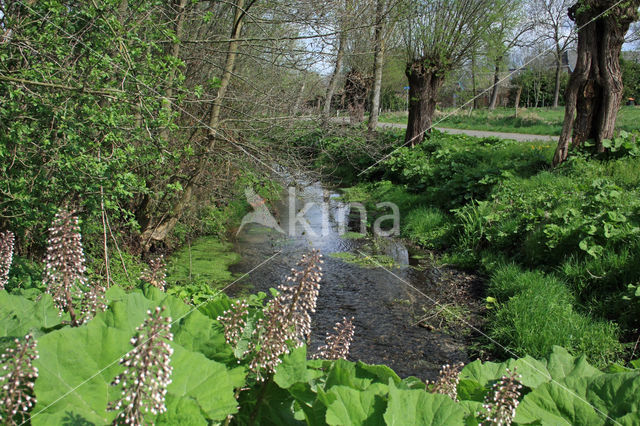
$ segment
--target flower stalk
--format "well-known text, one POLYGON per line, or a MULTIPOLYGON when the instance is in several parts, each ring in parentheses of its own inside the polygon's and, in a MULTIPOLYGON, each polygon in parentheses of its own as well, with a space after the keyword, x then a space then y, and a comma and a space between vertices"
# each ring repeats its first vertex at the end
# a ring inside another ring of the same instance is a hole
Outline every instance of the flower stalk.
POLYGON ((482 425, 511 425, 515 417, 517 408, 521 394, 522 384, 520 380, 522 376, 517 374, 515 367, 513 371, 507 370, 507 374, 503 376, 500 380, 493 385, 492 389, 486 397, 483 406, 484 412, 479 413, 479 418, 483 420, 482 425))
POLYGON ((137 334, 131 340, 131 344, 135 347, 119 361, 125 368, 124 372, 115 377, 111 386, 122 386, 121 398, 109 405, 109 411, 120 411, 112 424, 129 424, 138 425, 143 424, 145 412, 155 415, 166 412, 165 399, 167 387, 171 382, 172 367, 170 365, 170 360, 173 350, 169 343, 174 338, 170 330, 171 318, 162 316, 163 308, 157 307, 154 311, 147 311, 148 318, 137 328, 137 334))
POLYGON ((8 282, 9 274, 14 250, 15 236, 11 231, 0 232, 0 290, 4 290, 8 282))
POLYGON ((36 399, 33 395, 34 382, 38 376, 38 370, 33 365, 33 361, 39 357, 36 348, 36 342, 32 335, 28 333, 23 340, 15 339, 16 347, 7 349, 0 359, 1 368, 0 375, 0 423, 8 425, 16 425, 26 423, 29 417, 28 412, 36 404, 36 399))
POLYGON ((106 308, 103 298, 104 287, 97 285, 90 285, 85 275, 86 271, 85 260, 78 218, 65 209, 61 209, 56 215, 50 228, 43 281, 47 286, 47 292, 52 295, 55 304, 61 312, 69 312, 72 327, 81 325, 94 316, 97 312, 106 308))
POLYGON ((349 353, 351 342, 352 344, 355 329, 353 322, 354 318, 348 319, 343 317, 343 321, 337 323, 334 327, 335 334, 329 333, 328 332, 325 341, 326 344, 318 349, 318 355, 315 357, 329 360, 346 359, 349 353))

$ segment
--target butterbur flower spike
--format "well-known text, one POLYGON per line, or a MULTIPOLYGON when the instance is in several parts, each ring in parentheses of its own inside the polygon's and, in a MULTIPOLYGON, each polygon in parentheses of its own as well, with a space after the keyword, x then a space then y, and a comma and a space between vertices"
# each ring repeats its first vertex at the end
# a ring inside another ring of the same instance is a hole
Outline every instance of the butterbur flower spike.
POLYGON ((8 283, 8 277, 13 255, 15 238, 13 233, 10 231, 6 231, 4 232, 0 232, 0 290, 4 289, 8 283))
POLYGON ((142 274, 141 279, 146 282, 149 283, 164 292, 167 286, 166 279, 166 264, 162 255, 161 255, 156 258, 149 261, 149 269, 142 274))
POLYGON ((28 411, 35 405, 36 400, 33 394, 33 387, 38 374, 37 368, 33 366, 33 361, 39 357, 36 348, 36 342, 32 335, 28 334, 23 340, 15 339, 16 347, 7 349, 0 359, 0 423, 7 425, 18 425, 28 421, 28 411))
POLYGON ((286 279, 292 285, 279 285, 280 294, 268 303, 264 310, 264 318, 259 320, 256 328, 258 335, 252 345, 251 350, 257 350, 250 364, 250 369, 257 374, 258 380, 265 380, 265 374, 273 373, 276 367, 281 361, 280 357, 284 354, 289 352, 289 341, 300 347, 311 331, 311 313, 315 311, 322 273, 321 271, 322 255, 315 249, 308 255, 304 255, 298 264, 298 268, 292 270, 292 274, 286 279))
POLYGON ((346 359, 348 355, 353 338, 355 329, 353 323, 354 317, 350 319, 344 318, 342 322, 338 322, 334 327, 335 334, 327 333, 326 344, 318 349, 319 352, 316 358, 328 359, 329 360, 346 359))
POLYGON ((427 388, 433 393, 437 393, 447 395, 457 402, 457 386, 459 382, 459 375, 464 365, 463 363, 459 363, 452 366, 448 364, 441 367, 437 381, 431 382, 427 382, 427 388))
POLYGON ((248 304, 246 300, 238 300, 232 304, 229 310, 223 312, 223 314, 216 319, 224 325, 224 333, 226 341, 229 344, 233 347, 237 346, 239 340, 243 332, 246 325, 246 318, 248 314, 248 304))
POLYGON ((102 286, 88 284, 85 274, 86 270, 84 253, 78 218, 68 211, 61 209, 56 215, 49 232, 47 252, 45 259, 45 270, 43 280, 47 287, 47 292, 52 295, 54 301, 60 312, 68 312, 71 318, 71 326, 77 326, 83 324, 94 316, 97 312, 106 308, 102 295, 105 290, 102 286))
POLYGON ((511 425, 514 418, 521 394, 520 390, 522 389, 521 376, 516 373, 515 367, 513 372, 507 369, 507 374, 494 384, 489 394, 485 397, 485 401, 483 405, 484 411, 478 414, 479 418, 483 420, 482 425, 511 425))
POLYGON ((147 311, 148 317, 137 329, 137 334, 130 340, 134 348, 119 361, 126 369, 112 381, 112 386, 122 386, 122 393, 120 399, 109 404, 109 411, 120 411, 112 424, 128 424, 139 425, 144 423, 144 413, 149 412, 154 415, 166 412, 165 399, 167 387, 171 382, 172 367, 170 365, 170 360, 173 350, 169 343, 174 338, 170 330, 171 318, 162 316, 163 308, 158 307, 154 311, 147 311))
POLYGON ((98 313, 106 310, 108 308, 104 294, 106 290, 104 287, 93 285, 83 295, 80 305, 81 318, 82 323, 86 323, 98 313))

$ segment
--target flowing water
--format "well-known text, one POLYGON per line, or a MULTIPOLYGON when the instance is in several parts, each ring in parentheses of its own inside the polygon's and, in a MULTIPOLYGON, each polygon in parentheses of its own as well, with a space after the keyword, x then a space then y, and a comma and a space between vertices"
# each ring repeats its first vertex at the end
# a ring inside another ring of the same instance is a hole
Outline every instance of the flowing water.
MULTIPOLYGON (((354 317, 355 334, 349 359, 388 365, 403 377, 412 375, 423 378, 433 378, 444 363, 468 362, 467 353, 470 327, 462 323, 474 315, 459 308, 454 301, 462 294, 475 293, 478 287, 478 280, 458 272, 436 268, 423 261, 417 262, 402 243, 392 238, 354 238, 354 233, 343 233, 349 221, 349 206, 339 200, 339 194, 327 190, 318 183, 301 185, 293 198, 286 191, 281 201, 275 203, 275 219, 287 232, 290 217, 304 214, 306 226, 298 221, 293 232, 282 233, 269 227, 254 223, 245 224, 238 233, 235 250, 241 255, 241 261, 232 267, 232 271, 244 274, 280 251, 273 259, 258 268, 229 290, 230 296, 243 291, 265 291, 282 283, 301 256, 312 249, 318 249, 324 255, 323 274, 316 312, 313 316, 312 334, 308 352, 313 353, 324 341, 325 336, 342 317, 354 317), (384 267, 365 261, 362 253, 375 254, 384 267), (435 299, 466 318, 455 320, 435 299)), ((359 230, 359 223, 353 224, 348 230, 359 230)))

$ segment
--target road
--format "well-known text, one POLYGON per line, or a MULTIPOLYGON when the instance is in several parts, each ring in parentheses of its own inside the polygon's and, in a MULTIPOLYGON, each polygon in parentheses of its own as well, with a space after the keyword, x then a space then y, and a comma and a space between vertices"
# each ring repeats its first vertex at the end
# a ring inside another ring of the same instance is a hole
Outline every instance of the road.
MULTIPOLYGON (((544 141, 545 142, 558 140, 558 136, 544 135, 536 135, 515 133, 499 132, 475 130, 442 128, 436 127, 437 130, 443 132, 451 134, 462 134, 475 137, 495 137, 503 139, 511 139, 522 142, 544 141)), ((377 127, 384 128, 397 128, 406 129, 406 124, 396 123, 379 123, 377 127)))

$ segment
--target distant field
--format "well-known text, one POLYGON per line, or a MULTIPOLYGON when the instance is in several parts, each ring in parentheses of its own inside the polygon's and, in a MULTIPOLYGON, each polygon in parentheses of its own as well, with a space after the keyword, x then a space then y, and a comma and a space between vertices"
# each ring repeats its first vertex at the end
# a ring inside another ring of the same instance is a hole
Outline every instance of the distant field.
MULTIPOLYGON (((513 108, 500 108, 493 111, 489 111, 485 109, 475 110, 470 114, 465 110, 457 111, 453 109, 437 110, 434 126, 464 129, 545 135, 560 135, 564 113, 564 108, 553 109, 549 108, 539 108, 519 109, 517 118, 513 108)), ((617 128, 625 131, 640 130, 640 107, 632 107, 624 106, 618 114, 617 128)), ((406 123, 407 117, 407 112, 383 113, 379 121, 394 123, 406 123)))

